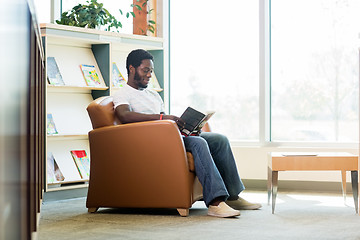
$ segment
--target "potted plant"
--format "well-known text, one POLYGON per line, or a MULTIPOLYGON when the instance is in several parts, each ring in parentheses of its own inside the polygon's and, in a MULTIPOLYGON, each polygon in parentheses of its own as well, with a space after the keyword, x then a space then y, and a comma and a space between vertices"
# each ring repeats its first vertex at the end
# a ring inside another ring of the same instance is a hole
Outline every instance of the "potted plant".
MULTIPOLYGON (((115 28, 118 33, 119 28, 122 28, 122 23, 113 16, 107 9, 103 7, 103 3, 100 3, 95 0, 88 0, 86 4, 79 4, 75 6, 70 10, 62 13, 60 20, 56 20, 57 25, 58 24, 88 28, 95 29, 99 29, 103 26, 106 28, 103 30, 111 31, 115 28)), ((155 21, 151 20, 147 20, 147 15, 150 15, 153 9, 147 10, 147 4, 149 0, 137 0, 138 3, 130 5, 134 11, 129 11, 125 14, 128 19, 131 15, 134 19, 138 15, 136 21, 134 20, 134 34, 146 35, 147 31, 150 31, 151 33, 155 33, 155 21), (142 21, 145 21, 145 24, 141 23, 142 24, 139 28, 136 23, 142 21), (137 33, 135 30, 137 28, 137 33)), ((123 15, 123 11, 119 9, 120 14, 123 15)))
MULTIPOLYGON (((103 3, 98 3, 97 0, 91 0, 86 2, 89 4, 79 4, 75 6, 70 10, 61 14, 61 19, 56 21, 57 25, 58 24, 81 27, 95 29, 100 29, 101 26, 105 26, 105 30, 110 31, 112 27, 117 30, 122 27, 121 22, 116 19, 107 9, 103 7, 103 3)), ((121 10, 119 10, 121 14, 123 14, 121 10)), ((129 17, 129 13, 127 13, 127 17, 129 17)), ((132 13, 131 14, 132 16, 136 16, 132 13)))

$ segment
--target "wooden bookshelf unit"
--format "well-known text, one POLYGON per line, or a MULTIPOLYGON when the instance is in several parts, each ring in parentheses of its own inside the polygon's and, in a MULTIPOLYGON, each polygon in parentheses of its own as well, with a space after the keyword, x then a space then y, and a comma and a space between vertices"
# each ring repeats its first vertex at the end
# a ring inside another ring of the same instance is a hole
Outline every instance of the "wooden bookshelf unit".
POLYGON ((46 155, 52 153, 59 168, 64 177, 63 181, 55 181, 49 182, 46 176, 45 181, 45 191, 53 191, 76 188, 87 187, 87 179, 82 179, 71 155, 70 150, 85 150, 91 162, 88 138, 87 134, 92 128, 86 109, 88 105, 92 100, 102 96, 112 95, 118 89, 112 85, 112 67, 114 62, 122 74, 126 79, 126 57, 130 51, 141 48, 147 50, 154 55, 155 73, 162 89, 164 85, 164 62, 163 39, 161 38, 136 35, 132 35, 75 27, 53 24, 40 24, 45 56, 45 67, 47 67, 47 57, 54 57, 65 85, 50 85, 47 81, 46 88, 46 113, 51 113, 58 133, 46 136, 46 155), (80 64, 93 65, 103 85, 95 87, 87 86, 80 68, 80 64))

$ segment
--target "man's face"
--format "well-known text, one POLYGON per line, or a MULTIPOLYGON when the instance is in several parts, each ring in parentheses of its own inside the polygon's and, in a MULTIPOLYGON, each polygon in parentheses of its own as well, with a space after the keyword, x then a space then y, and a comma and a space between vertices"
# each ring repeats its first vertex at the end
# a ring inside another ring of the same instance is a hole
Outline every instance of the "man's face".
POLYGON ((154 66, 153 65, 153 61, 149 59, 144 59, 141 64, 140 66, 135 69, 134 81, 139 88, 147 88, 151 75, 153 71, 154 66))

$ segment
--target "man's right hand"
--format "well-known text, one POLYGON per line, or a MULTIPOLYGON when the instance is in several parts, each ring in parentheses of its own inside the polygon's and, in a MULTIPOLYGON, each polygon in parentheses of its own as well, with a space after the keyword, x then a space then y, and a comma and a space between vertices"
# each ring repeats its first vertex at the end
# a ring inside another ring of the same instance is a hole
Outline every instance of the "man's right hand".
POLYGON ((164 119, 166 119, 175 121, 178 126, 178 127, 180 130, 184 128, 185 124, 185 122, 180 118, 176 116, 172 115, 165 115, 164 113, 163 118, 164 119))

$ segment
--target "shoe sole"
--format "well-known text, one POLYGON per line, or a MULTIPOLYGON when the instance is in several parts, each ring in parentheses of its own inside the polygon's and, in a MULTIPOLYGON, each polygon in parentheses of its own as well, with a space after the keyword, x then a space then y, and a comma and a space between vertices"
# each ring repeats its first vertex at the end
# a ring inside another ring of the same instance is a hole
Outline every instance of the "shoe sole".
POLYGON ((223 218, 227 218, 239 216, 241 215, 240 213, 236 214, 238 213, 232 214, 221 215, 208 213, 207 215, 209 216, 223 218))
POLYGON ((253 205, 249 206, 245 206, 239 210, 256 210, 261 208, 263 206, 259 205, 253 205))
POLYGON ((256 210, 261 208, 263 206, 261 205, 255 205, 257 204, 246 206, 242 206, 241 208, 237 208, 237 207, 238 206, 227 203, 231 208, 238 210, 256 210))

